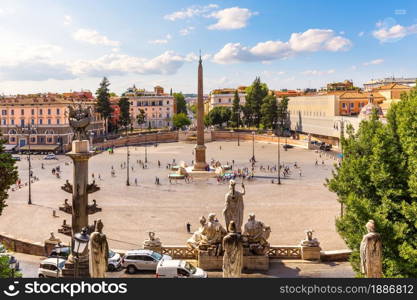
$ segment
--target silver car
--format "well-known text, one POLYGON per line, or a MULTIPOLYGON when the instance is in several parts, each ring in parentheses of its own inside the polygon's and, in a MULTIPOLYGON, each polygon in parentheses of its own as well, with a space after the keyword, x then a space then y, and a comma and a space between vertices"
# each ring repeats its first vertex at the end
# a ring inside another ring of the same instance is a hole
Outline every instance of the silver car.
POLYGON ((122 266, 127 269, 128 274, 133 274, 139 270, 156 270, 158 263, 162 260, 170 260, 173 258, 167 255, 163 255, 153 251, 149 250, 131 250, 126 253, 122 260, 122 266))

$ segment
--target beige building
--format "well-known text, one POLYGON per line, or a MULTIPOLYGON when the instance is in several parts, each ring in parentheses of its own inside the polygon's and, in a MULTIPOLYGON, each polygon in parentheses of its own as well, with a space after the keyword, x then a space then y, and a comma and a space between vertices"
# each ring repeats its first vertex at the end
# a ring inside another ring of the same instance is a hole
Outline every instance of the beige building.
MULTIPOLYGON (((82 103, 88 106, 94 107, 96 100, 89 98, 72 98, 57 94, 38 94, 36 95, 20 95, 0 98, 0 130, 9 148, 13 148, 26 150, 28 142, 32 145, 31 150, 46 151, 63 151, 68 149, 73 137, 73 133, 68 123, 68 106, 77 103, 82 103), (30 139, 27 130, 29 125, 31 129, 30 139)), ((104 134, 104 122, 99 114, 95 113, 89 129, 93 131, 96 136, 104 134)))
MULTIPOLYGON (((232 89, 226 88, 224 89, 217 89, 210 92, 208 104, 209 102, 209 111, 213 109, 215 107, 232 107, 236 89, 232 89)), ((246 94, 244 91, 244 87, 239 87, 238 90, 237 88, 240 101, 240 105, 245 105, 246 99, 246 94)))
POLYGON ((175 106, 174 97, 164 93, 163 88, 158 86, 152 91, 147 91, 143 89, 130 88, 129 90, 122 95, 128 97, 130 101, 130 105, 133 128, 157 128, 172 127, 172 118, 175 112, 175 106), (145 113, 145 122, 143 125, 139 125, 136 121, 137 116, 141 113, 142 109, 145 113))

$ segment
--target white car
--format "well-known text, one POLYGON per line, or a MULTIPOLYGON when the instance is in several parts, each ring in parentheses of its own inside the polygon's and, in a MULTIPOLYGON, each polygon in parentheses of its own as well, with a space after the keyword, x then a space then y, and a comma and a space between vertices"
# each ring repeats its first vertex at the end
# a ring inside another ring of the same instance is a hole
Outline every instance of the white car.
POLYGON ((40 266, 38 270, 38 277, 41 278, 53 277, 52 278, 62 277, 62 270, 64 267, 66 260, 61 258, 47 258, 40 263, 40 266))
POLYGON ((108 263, 108 271, 112 272, 118 269, 121 265, 122 260, 120 254, 115 252, 111 250, 109 250, 108 263))
POLYGON ((149 250, 131 250, 126 253, 122 260, 122 266, 127 269, 127 273, 133 274, 139 270, 156 270, 158 263, 163 260, 170 260, 173 258, 167 255, 163 255, 153 251, 149 250))
POLYGON ((58 159, 55 154, 48 154, 42 159, 47 160, 56 160, 58 159))
POLYGON ((158 263, 156 273, 156 277, 159 278, 208 278, 207 272, 200 268, 194 266, 188 262, 184 260, 163 260, 158 263))

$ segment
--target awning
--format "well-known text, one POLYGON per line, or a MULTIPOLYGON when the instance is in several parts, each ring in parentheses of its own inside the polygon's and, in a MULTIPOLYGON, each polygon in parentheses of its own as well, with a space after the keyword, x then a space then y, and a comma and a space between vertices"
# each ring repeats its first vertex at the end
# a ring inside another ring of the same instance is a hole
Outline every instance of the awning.
MULTIPOLYGON (((37 145, 30 145, 30 150, 33 151, 54 151, 58 149, 59 145, 41 145, 35 144, 37 145)), ((29 145, 25 145, 25 146, 20 147, 20 150, 24 151, 29 150, 29 145)))
POLYGON ((7 151, 13 151, 17 145, 13 144, 5 144, 4 146, 4 150, 7 151))

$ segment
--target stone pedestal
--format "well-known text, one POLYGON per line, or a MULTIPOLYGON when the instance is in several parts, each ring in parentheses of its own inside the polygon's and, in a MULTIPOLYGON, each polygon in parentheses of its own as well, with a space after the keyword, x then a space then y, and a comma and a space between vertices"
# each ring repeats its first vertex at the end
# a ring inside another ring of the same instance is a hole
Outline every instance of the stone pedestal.
MULTIPOLYGON (((205 270, 222 270, 223 262, 223 256, 219 256, 209 255, 207 251, 198 251, 198 267, 199 267, 205 270)), ((253 271, 265 271, 269 269, 269 257, 266 255, 262 255, 258 256, 243 256, 243 269, 253 271)))
POLYGON ((206 146, 202 145, 196 145, 195 148, 195 161, 193 170, 198 171, 205 171, 207 166, 206 160, 205 157, 206 146))
POLYGON ((52 251, 55 247, 57 245, 61 243, 61 240, 57 238, 54 237, 52 233, 51 232, 51 237, 48 239, 44 241, 45 256, 48 257, 52 251))
POLYGON ((74 277, 81 278, 88 278, 90 277, 88 260, 86 261, 79 262, 78 265, 73 261, 68 260, 65 264, 64 268, 62 270, 62 275, 63 277, 72 278, 76 278, 74 277))
POLYGON ((320 260, 320 258, 321 252, 320 254, 321 248, 319 247, 301 246, 301 258, 304 260, 312 260, 312 261, 316 260, 320 260))

